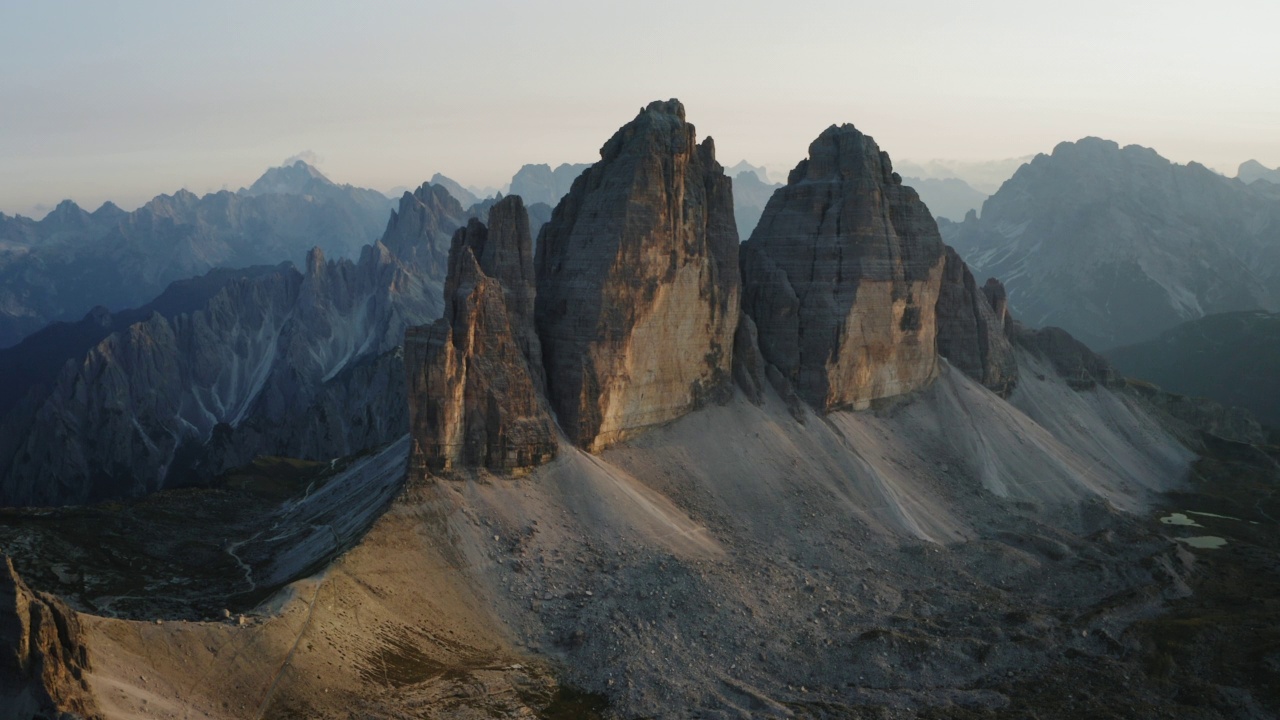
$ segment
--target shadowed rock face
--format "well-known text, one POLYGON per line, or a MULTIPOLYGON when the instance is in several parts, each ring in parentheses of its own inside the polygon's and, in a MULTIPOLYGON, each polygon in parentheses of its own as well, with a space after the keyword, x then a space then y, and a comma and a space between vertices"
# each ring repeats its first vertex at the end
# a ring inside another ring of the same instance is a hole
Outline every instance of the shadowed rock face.
POLYGON ((95 718, 100 717, 85 677, 90 667, 77 615, 61 601, 52 595, 33 592, 17 574, 10 559, 4 555, 0 568, 0 717, 11 718, 95 718))
POLYGON ((1006 335, 1005 323, 1008 315, 1003 286, 993 278, 982 288, 978 287, 968 267, 952 248, 946 247, 945 268, 937 305, 937 352, 958 369, 1003 397, 1008 397, 1016 385, 1018 373, 1013 347, 1006 335))
POLYGON ((874 141, 849 125, 828 127, 810 147, 809 157, 792 170, 786 185, 772 196, 750 240, 742 245, 743 308, 756 322, 763 356, 794 384, 800 396, 821 411, 866 406, 871 400, 905 393, 929 383, 936 371, 935 334, 936 307, 943 270, 943 247, 935 222, 915 192, 904 185, 874 141))
POLYGON ((440 187, 425 185, 412 194, 406 192, 381 241, 365 247, 357 260, 327 260, 318 248, 309 253, 303 273, 287 267, 226 281, 214 294, 176 313, 159 307, 88 348, 57 359, 62 367, 41 396, 31 396, 0 418, 0 505, 58 505, 144 494, 180 483, 197 484, 264 454, 321 460, 371 449, 402 436, 409 428, 399 348, 406 328, 439 318, 450 237, 458 226, 462 208, 440 187))
POLYGON ((527 214, 519 197, 509 196, 492 208, 489 228, 474 218, 454 235, 446 284, 444 317, 428 327, 411 328, 406 335, 406 367, 408 372, 414 464, 435 471, 481 466, 499 472, 519 471, 547 462, 556 456, 557 429, 541 393, 540 347, 533 326, 533 272, 527 214))
POLYGON ((538 284, 536 323, 543 345, 550 400, 569 439, 588 450, 598 450, 643 428, 677 419, 728 388, 739 302, 738 245, 730 181, 716 160, 711 139, 696 145, 694 126, 686 122, 683 105, 674 100, 652 103, 601 147, 601 160, 579 176, 542 231, 537 248, 538 284))
POLYGON ((1116 384, 1120 379, 1108 360, 1092 350, 1065 330, 1055 327, 1030 329, 1014 323, 1011 332, 1013 342, 1025 348, 1034 354, 1049 361, 1056 373, 1066 380, 1075 389, 1091 389, 1099 385, 1108 386, 1116 384))

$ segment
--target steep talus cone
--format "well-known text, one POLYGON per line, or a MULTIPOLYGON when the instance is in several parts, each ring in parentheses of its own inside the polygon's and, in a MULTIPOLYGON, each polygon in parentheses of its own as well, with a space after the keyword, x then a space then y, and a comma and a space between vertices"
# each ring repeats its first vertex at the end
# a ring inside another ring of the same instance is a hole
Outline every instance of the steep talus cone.
POLYGON ((729 390, 734 337, 739 307, 738 245, 730 180, 724 175, 709 137, 700 145, 679 101, 653 102, 601 147, 601 160, 576 179, 540 235, 537 248, 538 286, 535 321, 543 346, 550 402, 571 441, 589 450, 598 450, 647 427, 674 420, 729 390))
POLYGON ((1003 397, 1008 397, 1017 383, 1018 369, 1013 347, 1007 336, 1006 325, 1008 314, 1004 288, 997 280, 992 279, 982 288, 978 287, 970 270, 953 248, 946 247, 944 274, 937 304, 937 351, 955 367, 1003 397))
POLYGON ((9 557, 4 555, 0 569, 0 718, 99 718, 99 712, 86 680, 90 666, 77 615, 56 597, 32 591, 17 574, 9 557))
POLYGON ((743 309, 756 322, 763 357, 794 385, 799 396, 821 411, 865 406, 872 400, 906 393, 927 384, 936 374, 936 306, 944 268, 943 247, 935 222, 913 189, 903 186, 889 159, 871 139, 847 124, 828 128, 810 145, 809 154, 790 174, 787 184, 772 196, 750 240, 742 245, 743 309))
POLYGON ((482 467, 501 472, 519 471, 547 462, 555 456, 557 436, 554 422, 539 389, 541 373, 536 336, 532 326, 532 262, 527 216, 520 198, 511 195, 497 204, 490 215, 491 229, 474 218, 454 235, 446 280, 444 317, 428 327, 411 328, 406 334, 405 361, 408 375, 414 464, 436 472, 463 467, 482 467), (501 278, 512 286, 509 291, 501 278))

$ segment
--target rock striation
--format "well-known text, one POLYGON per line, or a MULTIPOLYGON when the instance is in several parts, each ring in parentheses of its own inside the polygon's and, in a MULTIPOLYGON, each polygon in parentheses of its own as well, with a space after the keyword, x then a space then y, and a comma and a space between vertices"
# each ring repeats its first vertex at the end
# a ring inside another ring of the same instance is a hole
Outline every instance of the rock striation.
POLYGON ((1018 368, 1013 346, 1008 337, 1006 325, 1010 322, 1003 286, 992 278, 983 288, 978 287, 970 270, 953 248, 947 247, 943 277, 937 303, 937 351, 955 367, 1003 397, 1008 397, 1017 383, 1018 368))
POLYGON ((390 442, 408 431, 408 412, 400 348, 406 328, 439 318, 449 237, 457 227, 461 206, 442 188, 426 185, 404 196, 381 241, 365 247, 357 260, 328 260, 318 248, 309 253, 302 273, 288 265, 209 284, 213 293, 200 293, 197 302, 154 304, 150 313, 122 328, 114 326, 86 350, 73 347, 37 394, 28 393, 0 419, 0 505, 58 505, 144 494, 180 483, 197 484, 263 454, 318 460, 356 453, 390 442))
POLYGON ((76 613, 54 596, 32 591, 18 575, 9 556, 4 556, 0 568, 0 718, 79 718, 83 720, 101 717, 86 678, 90 664, 76 613))
POLYGON ((699 144, 678 100, 651 103, 601 147, 601 160, 579 176, 540 234, 537 251, 536 325, 543 344, 549 399, 569 440, 588 450, 598 450, 644 428, 671 421, 728 390, 739 302, 738 245, 730 180, 724 174, 709 138, 699 144))
POLYGON ((1092 351, 1089 347, 1062 328, 1052 327, 1037 329, 1028 328, 1014 322, 1012 333, 1013 342, 1050 363, 1055 372, 1076 390, 1088 390, 1099 386, 1108 387, 1117 385, 1121 378, 1106 358, 1092 351))
POLYGON ((430 326, 409 329, 405 347, 410 401, 414 465, 437 473, 464 467, 484 467, 496 472, 519 472, 553 459, 559 435, 542 394, 541 348, 534 327, 534 277, 528 217, 520 197, 508 196, 492 207, 489 227, 474 218, 453 236, 446 284, 444 317, 430 326))
POLYGON ((1058 144, 1049 155, 1037 155, 982 204, 982 210, 959 223, 940 223, 943 237, 980 276, 1000 278, 1008 290, 1012 312, 1023 322, 1036 327, 1058 326, 1099 351, 1144 341, 1180 323, 1221 312, 1280 309, 1280 195, 1266 194, 1267 183, 1248 184, 1224 177, 1200 164, 1175 165, 1151 149, 1092 138, 1058 144))
POLYGON ((928 383, 936 375, 936 306, 944 270, 943 245, 929 211, 911 188, 902 185, 889 160, 872 139, 848 124, 828 128, 810 145, 809 156, 790 173, 787 184, 773 195, 751 237, 742 247, 743 309, 756 323, 763 357, 794 385, 799 396, 821 411, 866 406, 871 400, 907 393, 928 383))

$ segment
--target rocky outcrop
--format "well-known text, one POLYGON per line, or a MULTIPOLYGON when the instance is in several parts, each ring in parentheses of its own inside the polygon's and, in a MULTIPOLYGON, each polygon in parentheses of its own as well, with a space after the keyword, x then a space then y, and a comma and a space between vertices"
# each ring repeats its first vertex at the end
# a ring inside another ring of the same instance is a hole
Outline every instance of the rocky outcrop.
POLYGON ((1091 389, 1100 385, 1105 387, 1118 386, 1120 378, 1106 358, 1096 353, 1065 330, 1055 327, 1032 329, 1015 322, 1012 331, 1013 342, 1040 357, 1049 361, 1055 372, 1077 390, 1091 389))
POLYGON ((1008 397, 1017 382, 1018 368, 1012 345, 1006 335, 1007 306, 1002 286, 993 278, 982 288, 978 288, 971 272, 955 251, 947 247, 944 272, 937 303, 937 352, 955 367, 1003 397, 1008 397))
POLYGON ((743 309, 757 324, 762 355, 794 385, 799 395, 820 411, 865 406, 874 399, 907 393, 928 383, 936 374, 936 306, 944 268, 942 243, 931 215, 912 189, 905 187, 873 140, 849 125, 828 127, 810 147, 809 156, 792 171, 785 186, 772 196, 755 231, 742 247, 743 309))
POLYGON ((405 192, 401 197, 398 208, 392 212, 381 240, 382 244, 394 255, 424 276, 442 280, 447 272, 449 241, 454 231, 465 222, 466 215, 462 206, 444 187, 427 183, 411 193, 405 192))
POLYGON ((101 717, 86 678, 91 666, 76 613, 53 595, 34 592, 20 578, 7 555, 0 566, 0 718, 88 719, 101 717))
POLYGON ((436 472, 476 466, 499 472, 519 472, 551 460, 555 456, 558 435, 541 391, 540 349, 533 322, 534 297, 533 266, 527 214, 519 197, 509 196, 492 208, 490 228, 474 218, 455 234, 450 253, 450 268, 445 291, 445 315, 431 326, 411 328, 406 335, 406 362, 409 388, 414 465, 436 472))
POLYGON ((550 399, 563 429, 574 443, 595 451, 642 429, 678 418, 728 389, 739 301, 738 246, 730 182, 717 161, 710 138, 699 145, 679 101, 653 102, 601 147, 601 160, 579 176, 542 231, 537 249, 538 287, 535 321, 543 344, 550 399))
POLYGON ((735 383, 752 403, 759 405, 763 401, 766 376, 766 365, 759 349, 758 333, 754 322, 749 315, 741 314, 735 334, 733 362, 733 375, 735 383))

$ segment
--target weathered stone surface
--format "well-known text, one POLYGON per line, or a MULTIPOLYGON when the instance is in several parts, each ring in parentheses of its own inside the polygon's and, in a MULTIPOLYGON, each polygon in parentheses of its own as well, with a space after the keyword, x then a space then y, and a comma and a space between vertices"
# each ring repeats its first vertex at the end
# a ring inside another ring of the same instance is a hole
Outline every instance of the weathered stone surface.
POLYGON ((1003 284, 997 278, 989 278, 981 289, 1001 326, 1003 332, 1007 337, 1011 337, 1014 324, 1012 316, 1009 310, 1007 293, 1003 284))
POLYGON ((730 181, 717 161, 710 138, 699 145, 679 101, 653 102, 601 147, 601 160, 579 176, 541 233, 537 248, 538 290, 535 319, 543 345, 550 399, 562 427, 574 443, 596 451, 642 429, 676 419, 728 388, 739 302, 738 245, 730 181))
POLYGON ((979 289, 969 268, 952 248, 947 247, 943 277, 937 304, 937 351, 955 367, 1003 397, 1008 397, 1016 384, 1018 370, 1013 348, 1005 333, 1007 310, 1002 286, 993 279, 979 289))
POLYGON ((529 215, 520 196, 510 195, 497 202, 490 210, 487 237, 481 235, 469 243, 483 272, 501 285, 515 338, 529 363, 539 390, 544 387, 541 344, 535 329, 535 306, 536 288, 529 215))
POLYGON ((756 321, 763 356, 789 380, 802 398, 821 411, 866 406, 871 400, 905 393, 929 383, 936 373, 935 328, 936 306, 943 268, 943 247, 934 221, 914 191, 902 185, 885 153, 851 125, 831 126, 811 144, 809 156, 792 171, 785 186, 772 196, 750 240, 742 245, 743 309, 756 321))
POLYGON ((465 467, 482 467, 501 472, 517 472, 547 462, 555 456, 558 434, 541 392, 540 348, 533 327, 533 272, 527 214, 519 197, 509 196, 492 208, 490 228, 474 218, 454 235, 445 290, 445 316, 428 327, 411 328, 405 336, 414 465, 438 472, 465 467))
POLYGON ((100 714, 85 677, 91 667, 76 614, 56 597, 32 591, 17 574, 9 557, 4 555, 0 568, 0 718, 99 718, 100 714))
POLYGON ((1090 389, 1098 385, 1111 386, 1119 384, 1120 378, 1107 359, 1096 353, 1065 330, 1055 327, 1031 329, 1015 323, 1012 333, 1014 343, 1049 361, 1056 372, 1077 390, 1090 389))
POLYGON ((741 313, 735 336, 733 363, 733 375, 735 383, 744 393, 751 402, 758 405, 762 403, 765 379, 765 362, 759 350, 758 334, 754 321, 747 315, 741 313))
POLYGON ((447 241, 466 218, 463 206, 443 187, 426 183, 412 193, 406 192, 401 198, 398 209, 392 212, 381 241, 394 255, 424 275, 435 279, 443 278, 447 272, 448 250, 447 241))

